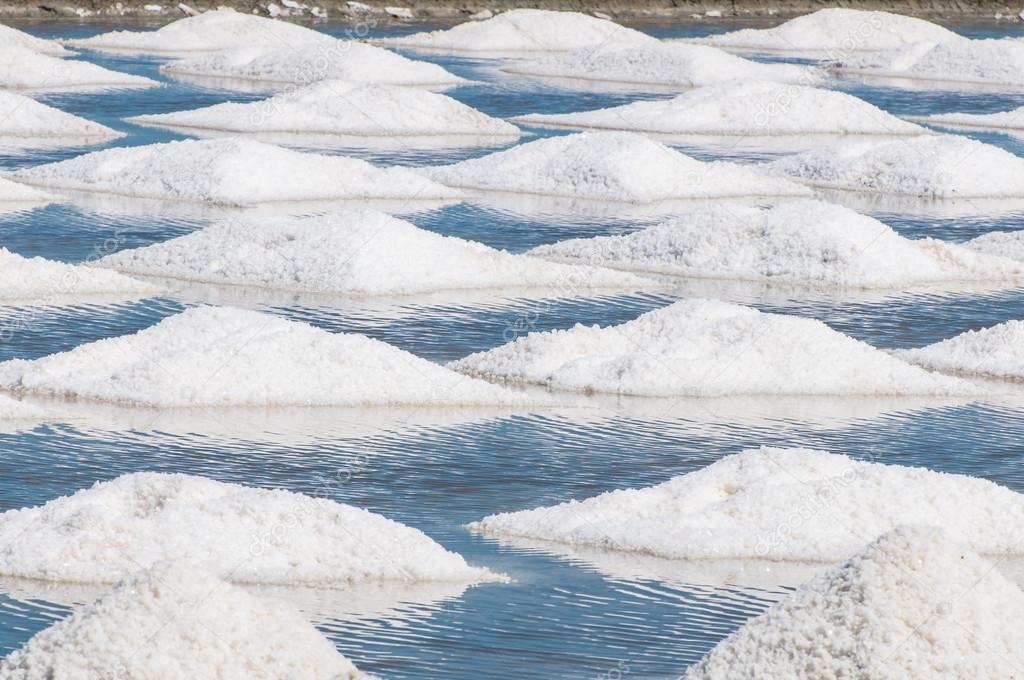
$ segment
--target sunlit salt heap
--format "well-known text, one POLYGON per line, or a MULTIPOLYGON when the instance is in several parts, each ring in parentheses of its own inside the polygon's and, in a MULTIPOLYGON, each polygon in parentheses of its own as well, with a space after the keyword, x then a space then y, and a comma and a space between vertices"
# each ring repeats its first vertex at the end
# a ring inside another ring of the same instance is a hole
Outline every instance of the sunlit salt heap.
POLYGON ((682 87, 696 87, 738 80, 759 80, 812 85, 824 79, 822 72, 813 67, 785 64, 766 64, 748 60, 712 47, 677 43, 627 43, 609 42, 563 54, 514 62, 503 68, 509 72, 535 76, 618 83, 682 87))
POLYGON ((758 677, 815 680, 826 678, 968 678, 991 680, 1013 677, 1024 664, 1024 632, 1019 623, 1024 614, 1024 593, 994 566, 936 528, 905 526, 883 536, 840 566, 820 575, 724 640, 684 676, 688 680, 721 680, 758 677))
POLYGON ((342 135, 366 137, 489 136, 519 136, 518 128, 502 120, 491 117, 448 96, 420 89, 399 86, 323 81, 260 101, 241 103, 228 102, 194 110, 140 116, 128 119, 132 122, 153 125, 245 133, 270 133, 342 135))
POLYGON ((38 257, 26 258, 0 247, 0 303, 16 301, 57 302, 65 298, 80 295, 143 295, 156 293, 160 290, 153 285, 133 279, 118 273, 84 266, 67 264, 38 257))
POLYGON ((238 12, 229 8, 223 7, 169 23, 155 31, 114 31, 83 39, 69 40, 67 44, 78 47, 108 51, 139 53, 174 54, 217 51, 259 45, 287 48, 303 48, 317 44, 330 45, 335 39, 321 32, 286 22, 238 12))
POLYGON ((237 206, 284 201, 323 201, 357 199, 439 199, 456 197, 457 193, 402 168, 377 168, 359 159, 299 152, 249 140, 231 139, 181 141, 135 147, 107 149, 55 163, 24 169, 11 174, 15 179, 46 188, 105 193, 141 198, 194 201, 237 206))
POLYGON ((892 49, 927 40, 935 41, 954 40, 960 36, 938 25, 921 19, 884 12, 833 8, 828 8, 795 18, 773 28, 761 29, 744 29, 699 39, 703 43, 731 49, 776 51, 800 53, 822 53, 831 58, 838 58, 851 53, 892 49))
POLYGON ((417 169, 423 174, 448 186, 486 191, 495 191, 637 203, 646 203, 675 199, 757 196, 798 196, 808 194, 808 190, 787 180, 763 175, 752 169, 728 162, 701 162, 639 134, 622 132, 586 132, 537 140, 486 156, 446 166, 417 169))
POLYGON ((17 47, 52 56, 66 56, 73 53, 55 41, 39 38, 28 33, 0 24, 0 44, 17 47))
POLYGON ((7 44, 0 47, 0 88, 15 90, 29 90, 39 92, 72 91, 85 91, 128 88, 147 88, 159 85, 157 81, 141 76, 111 70, 81 60, 66 60, 13 45, 7 44))
POLYGON ((187 310, 135 334, 102 340, 35 360, 11 360, 0 364, 0 386, 13 390, 162 407, 299 405, 306 406, 407 405, 424 406, 469 405, 508 405, 522 402, 518 396, 496 386, 460 375, 382 342, 357 334, 332 333, 268 314, 229 308, 202 307, 187 310))
POLYGON ((161 71, 174 75, 226 78, 271 83, 304 85, 323 80, 332 80, 414 86, 447 86, 469 82, 434 63, 410 59, 385 49, 354 41, 337 40, 331 43, 283 47, 279 45, 251 46, 216 54, 174 61, 161 67, 161 71))
POLYGON ((959 128, 974 128, 1017 131, 1024 130, 1024 106, 1008 111, 986 114, 956 113, 937 114, 920 118, 922 121, 938 125, 959 128))
POLYGON ((98 265, 132 273, 219 283, 253 285, 285 289, 327 292, 400 295, 452 290, 548 288, 554 296, 569 289, 643 286, 644 281, 633 275, 588 266, 574 267, 496 250, 485 245, 420 229, 412 224, 376 211, 345 211, 317 217, 268 219, 224 222, 166 242, 114 254, 99 261, 98 265))
POLYGON ((1024 554, 1024 496, 981 478, 935 472, 926 469, 857 461, 842 455, 806 449, 762 448, 726 457, 706 467, 651 487, 613 491, 583 500, 529 510, 492 515, 471 526, 489 535, 521 537, 675 558, 754 558, 797 561, 832 561, 845 559, 870 541, 904 523, 941 524, 950 536, 979 552, 989 554, 1024 554))
POLYGON ((0 205, 7 204, 43 204, 53 200, 53 196, 29 186, 0 177, 0 205))
POLYGON ((964 137, 951 135, 937 135, 887 142, 857 141, 846 142, 786 157, 763 166, 766 171, 791 177, 818 187, 889 194, 911 195, 928 198, 1005 198, 1024 196, 1024 159, 997 147, 964 137))
POLYGON ((575 127, 675 134, 763 136, 825 134, 915 135, 929 133, 923 127, 901 120, 862 100, 842 92, 778 83, 746 81, 698 88, 668 100, 641 101, 610 108, 566 114, 532 114, 517 118, 519 122, 575 127))
POLYGON ((55 143, 77 144, 101 142, 123 136, 123 134, 105 126, 65 112, 38 102, 28 97, 10 92, 0 90, 0 141, 25 139, 42 140, 55 143))
POLYGON ((1016 380, 1024 380, 1024 321, 1012 320, 995 326, 975 331, 968 331, 955 337, 920 348, 898 351, 898 355, 907 360, 933 370, 968 375, 977 375, 993 378, 1016 380))
POLYGON ((960 39, 940 42, 923 42, 893 52, 852 59, 841 60, 835 66, 842 70, 877 76, 903 78, 914 80, 1017 86, 1024 85, 1024 43, 1016 39, 973 40, 960 39))
POLYGON ((611 42, 656 43, 655 39, 638 31, 621 26, 613 22, 576 12, 563 12, 533 9, 514 9, 482 21, 468 21, 450 29, 418 33, 406 36, 377 40, 381 44, 448 51, 485 52, 545 52, 564 51, 611 42))
POLYGON ((992 232, 967 241, 964 245, 968 248, 979 252, 1008 258, 1018 261, 1024 262, 1024 230, 1009 232, 992 232))
POLYGON ((34 419, 45 415, 44 411, 36 407, 13 399, 4 395, 0 395, 0 421, 6 420, 34 419))
POLYGON ((37 579, 95 583, 115 582, 134 571, 174 559, 235 582, 288 585, 335 586, 364 581, 401 581, 476 582, 498 578, 486 570, 468 566, 461 556, 448 551, 420 531, 356 507, 287 491, 258 489, 182 474, 139 473, 122 476, 33 508, 9 511, 0 515, 0 574, 37 579))
POLYGON ((278 680, 282 678, 307 678, 311 680, 352 680, 369 677, 360 672, 292 606, 281 602, 260 600, 239 587, 228 584, 206 572, 171 562, 132 575, 102 596, 99 600, 76 611, 68 618, 35 635, 22 647, 0 662, 0 677, 4 680, 45 680, 49 678, 130 678, 134 680, 166 680, 173 677, 199 680, 278 680))
POLYGON ((495 349, 473 354, 449 365, 456 370, 496 379, 546 385, 553 389, 649 396, 711 396, 745 394, 778 395, 935 395, 973 392, 971 386, 952 378, 934 375, 836 331, 816 320, 761 312, 751 308, 723 302, 690 299, 653 311, 622 325, 604 327, 577 325, 569 329, 532 333, 495 349))
POLYGON ((629 234, 571 239, 535 248, 528 254, 567 262, 582 263, 632 271, 705 278, 723 278, 865 288, 887 288, 956 281, 1015 281, 1024 276, 1024 265, 1005 258, 985 255, 964 247, 934 239, 908 240, 880 221, 837 205, 818 201, 804 200, 783 203, 767 209, 731 203, 704 207, 667 222, 629 234))

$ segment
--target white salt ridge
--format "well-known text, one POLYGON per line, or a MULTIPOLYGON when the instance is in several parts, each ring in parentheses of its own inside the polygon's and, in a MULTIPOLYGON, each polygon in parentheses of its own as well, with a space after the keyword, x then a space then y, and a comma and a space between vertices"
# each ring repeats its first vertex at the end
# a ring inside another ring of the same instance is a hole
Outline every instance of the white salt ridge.
POLYGON ((972 128, 1019 131, 1024 129, 1024 106, 1009 111, 986 114, 957 113, 937 114, 918 118, 918 120, 936 125, 963 128, 972 128))
POLYGON ((275 45, 267 46, 250 46, 211 55, 174 61, 161 67, 161 71, 173 75, 226 78, 262 82, 303 85, 322 80, 328 80, 414 86, 452 86, 469 82, 438 65, 428 62, 410 59, 385 49, 354 41, 337 40, 331 43, 283 47, 275 45))
POLYGON ((253 285, 282 289, 325 292, 401 295, 454 290, 541 288, 557 293, 579 288, 644 287, 645 281, 634 275, 586 266, 574 267, 493 249, 481 244, 424 230, 404 221, 376 211, 348 211, 313 217, 235 221, 221 223, 166 242, 114 254, 99 260, 98 265, 132 273, 218 283, 253 285))
POLYGON ((10 44, 0 46, 0 88, 11 90, 29 90, 39 92, 86 91, 129 88, 128 89, 154 87, 160 85, 157 81, 140 76, 110 70, 85 61, 61 59, 10 44))
POLYGON ((45 416, 45 412, 41 409, 26 403, 18 401, 4 395, 0 395, 0 421, 9 420, 36 419, 45 416))
POLYGON ((55 41, 39 38, 23 31, 4 25, 0 23, 0 44, 17 47, 46 55, 58 57, 74 54, 55 41))
POLYGON ((995 146, 964 137, 951 135, 933 135, 886 142, 870 141, 846 142, 786 157, 761 166, 764 171, 793 178, 818 187, 845 190, 907 195, 928 198, 1012 198, 1024 196, 1024 159, 995 146))
POLYGON ((755 170, 732 163, 699 161, 639 134, 623 132, 585 132, 537 140, 486 156, 440 167, 416 168, 419 172, 445 185, 459 188, 636 203, 650 203, 675 199, 710 198, 752 196, 798 196, 810 194, 809 190, 789 181, 760 174, 755 170))
POLYGON ((35 507, 0 513, 0 575, 84 583, 113 583, 138 570, 174 559, 237 583, 337 587, 365 581, 421 582, 426 581, 470 583, 500 578, 484 569, 470 567, 460 555, 448 551, 422 532, 361 508, 282 490, 264 490, 182 474, 137 473, 125 475, 35 507))
POLYGON ((403 168, 377 168, 360 159, 299 152, 250 140, 230 139, 188 140, 135 147, 107 149, 58 162, 20 170, 9 175, 19 181, 54 189, 104 193, 139 198, 204 202, 234 206, 287 201, 324 201, 362 199, 444 199, 458 197, 459 193, 439 185, 403 168))
POLYGON ((546 385, 551 389, 647 396, 804 395, 947 395, 977 393, 977 388, 956 379, 930 373, 832 329, 817 320, 762 312, 748 307, 718 301, 690 299, 650 312, 619 326, 602 327, 577 325, 569 329, 533 333, 488 351, 473 354, 448 365, 471 375, 512 382, 546 385))
POLYGON ((1024 263, 1024 230, 1009 232, 991 232, 967 241, 963 246, 981 253, 1008 258, 1024 263))
POLYGON ((667 100, 641 101, 599 110, 561 114, 531 114, 517 118, 517 122, 575 127, 633 131, 666 134, 728 135, 757 136, 831 134, 917 135, 930 133, 925 128, 899 119, 865 101, 844 93, 816 88, 767 82, 736 82, 699 88, 667 100))
POLYGON ((941 41, 960 39, 958 35, 939 25, 921 19, 886 12, 828 8, 795 18, 775 27, 764 29, 744 29, 697 39, 702 43, 730 49, 775 51, 793 53, 823 53, 832 58, 853 53, 893 49, 926 40, 941 41))
POLYGON ((336 39, 323 33, 290 23, 239 12, 223 7, 197 15, 177 20, 154 31, 113 31, 88 38, 65 41, 68 45, 97 50, 134 53, 175 54, 218 51, 258 45, 286 48, 304 48, 316 44, 331 45, 336 39))
POLYGON ((895 288, 955 281, 1015 281, 1024 277, 1024 264, 931 238, 912 240, 904 238, 882 222, 838 205, 803 199, 765 208, 736 204, 721 204, 701 208, 670 221, 629 234, 571 239, 535 248, 527 254, 564 262, 581 263, 630 271, 703 278, 720 278, 863 288, 895 288))
POLYGON ((1014 39, 969 40, 958 39, 939 42, 922 42, 894 52, 840 61, 834 66, 839 70, 874 76, 900 78, 923 81, 954 82, 984 85, 998 85, 1019 86, 1024 85, 1024 42, 1014 39))
POLYGON ((368 679, 292 606, 283 602, 262 600, 203 571, 172 563, 165 563, 127 578, 100 598, 31 638, 27 643, 0 662, 0 680, 45 680, 49 678, 130 678, 134 680, 166 680, 173 677, 199 680, 278 680, 282 678, 302 678, 312 680, 345 680, 368 679))
POLYGON ((0 91, 0 139, 10 138, 13 142, 22 139, 47 140, 54 142, 65 142, 69 144, 102 142, 124 136, 122 133, 105 126, 68 113, 13 92, 0 91))
POLYGON ((525 402, 519 395, 479 380, 470 379, 382 342, 358 334, 332 333, 268 314, 229 308, 201 307, 187 310, 135 334, 101 340, 35 360, 12 360, 0 363, 0 386, 11 390, 157 407, 230 406, 390 406, 513 405, 525 402))
POLYGON ((575 12, 564 12, 533 9, 514 9, 482 21, 469 21, 448 29, 377 40, 379 44, 448 51, 483 52, 557 52, 598 45, 609 42, 656 43, 656 39, 638 31, 624 27, 610 21, 575 12))
POLYGON ((47 203, 53 200, 52 196, 27 185, 12 181, 0 176, 0 205, 7 204, 42 204, 47 203))
POLYGON ((486 517, 471 527, 490 535, 527 538, 679 559, 730 559, 737 558, 819 562, 843 560, 871 541, 902 524, 942 525, 951 537, 978 552, 995 555, 1024 554, 1024 496, 980 478, 942 473, 920 468, 857 461, 846 456, 816 450, 763 447, 724 457, 711 465, 651 487, 610 491, 584 500, 486 517))
POLYGON ((0 303, 15 301, 57 302, 68 297, 83 295, 150 295, 159 292, 159 288, 151 284, 136 280, 115 272, 48 260, 40 257, 26 258, 0 247, 0 303))
POLYGON ((518 128, 502 120, 491 117, 448 96, 420 89, 399 86, 322 81, 260 101, 241 103, 228 102, 194 110, 132 117, 128 121, 150 125, 246 133, 275 133, 329 135, 348 135, 362 137, 494 136, 517 137, 520 133, 518 128))
POLYGON ((618 83, 680 87, 697 87, 739 80, 757 80, 812 85, 824 80, 823 72, 814 67, 786 64, 766 64, 748 60, 712 47, 677 43, 645 43, 641 44, 610 42, 550 57, 518 61, 503 67, 508 72, 535 76, 618 83))
POLYGON ((975 375, 991 378, 1024 381, 1024 321, 1012 320, 995 326, 975 331, 969 331, 948 339, 920 348, 896 351, 897 356, 929 369, 961 375, 975 375))
POLYGON ((685 675, 686 680, 726 680, 736 678, 791 678, 795 680, 818 680, 824 678, 964 678, 997 680, 1014 676, 1024 665, 1024 633, 1018 623, 1024 615, 1024 593, 992 565, 938 529, 926 527, 902 527, 879 538, 840 566, 820 575, 725 639, 685 675))

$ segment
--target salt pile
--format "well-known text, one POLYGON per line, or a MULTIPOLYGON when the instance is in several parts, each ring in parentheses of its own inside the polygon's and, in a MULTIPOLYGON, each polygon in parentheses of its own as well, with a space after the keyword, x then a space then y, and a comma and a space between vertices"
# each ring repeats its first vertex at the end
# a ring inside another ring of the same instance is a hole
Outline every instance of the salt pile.
POLYGON ((26 204, 35 204, 39 205, 47 203, 53 200, 52 196, 29 186, 15 182, 0 176, 0 205, 9 204, 17 205, 26 204))
POLYGON ((40 92, 83 91, 129 88, 147 88, 159 85, 157 81, 140 76, 114 71, 83 61, 62 59, 8 44, 0 47, 0 88, 15 90, 30 90, 40 92))
POLYGON ((0 395, 0 421, 7 420, 36 419, 45 415, 43 410, 28 404, 13 399, 4 395, 0 395))
POLYGON ((680 87, 697 87, 739 80, 761 80, 809 85, 822 81, 824 77, 820 70, 812 67, 786 64, 765 64, 745 59, 708 46, 673 43, 632 44, 609 42, 559 55, 515 62, 503 68, 508 72, 534 76, 618 83, 680 87))
POLYGON ((806 196, 810 191, 789 181, 763 175, 752 169, 728 162, 704 162, 696 160, 642 135, 624 132, 585 132, 537 140, 486 156, 446 166, 416 169, 421 173, 448 186, 486 191, 495 191, 637 203, 647 203, 675 199, 708 198, 751 196, 806 196))
POLYGON ((188 140, 135 147, 107 149, 58 162, 20 170, 9 176, 27 183, 54 189, 106 193, 129 197, 204 202, 235 206, 284 201, 324 201, 358 199, 438 199, 455 197, 459 194, 402 168, 377 168, 359 159, 298 152, 250 140, 230 139, 188 140))
POLYGON ((88 143, 96 143, 122 137, 123 133, 118 132, 107 127, 38 102, 28 97, 10 92, 0 91, 0 118, 3 122, 0 128, 0 140, 16 142, 20 140, 39 140, 52 144, 65 143, 70 145, 88 143))
POLYGON ((921 121, 936 125, 960 128, 972 128, 1019 131, 1024 130, 1024 106, 1009 111, 986 114, 957 113, 937 114, 919 118, 921 121))
POLYGON ((704 207, 667 222, 625 235, 571 239, 535 248, 527 254, 564 262, 581 263, 631 271, 704 278, 721 278, 864 288, 893 288, 952 281, 1014 281, 1024 276, 1024 267, 1014 261, 934 239, 908 240, 880 221, 837 205, 818 201, 806 200, 782 203, 768 209, 731 203, 704 207))
POLYGON ((161 67, 161 71, 176 76, 192 76, 236 79, 270 83, 305 85, 313 82, 330 79, 357 82, 414 86, 451 86, 470 82, 435 64, 407 58, 385 49, 354 41, 338 40, 327 44, 300 45, 295 47, 264 46, 248 47, 210 55, 173 61, 161 67))
POLYGON ((929 134, 927 129, 899 119, 865 101, 844 93, 816 88, 767 82, 748 81, 701 87, 668 100, 641 101, 610 108, 567 114, 531 114, 517 118, 518 122, 548 125, 672 134, 770 136, 774 135, 847 134, 908 135, 929 134))
POLYGON ((652 487, 611 491, 580 501, 490 516, 470 526, 489 535, 528 538, 681 559, 751 558, 815 562, 843 560, 872 540, 904 523, 942 525, 951 537, 975 551, 988 554, 1024 554, 1024 496, 980 478, 936 472, 921 468, 857 461, 846 456, 816 450, 763 447, 728 456, 708 466, 652 487))
POLYGON ((132 117, 128 121, 149 125, 246 133, 270 133, 340 135, 364 137, 493 136, 518 137, 519 129, 503 120, 493 118, 450 97, 425 90, 398 86, 322 81, 260 101, 241 103, 228 102, 194 110, 132 117))
POLYGON ((12 360, 0 363, 0 386, 12 390, 161 407, 222 406, 391 406, 510 405, 523 402, 518 395, 481 381, 470 379, 377 340, 356 334, 331 333, 272 315, 229 308, 202 307, 187 310, 135 334, 102 340, 35 360, 12 360))
POLYGON ((921 348, 897 351, 896 354, 902 358, 930 369, 956 374, 975 375, 992 378, 1024 381, 1024 321, 1012 320, 995 326, 976 331, 968 331, 957 336, 921 348))
POLYGON ((720 643, 686 675, 686 680, 715 680, 762 677, 814 680, 826 678, 968 678, 991 680, 1013 677, 1024 664, 1024 634, 1018 622, 1024 614, 1024 593, 993 566, 935 528, 903 527, 885 535, 840 566, 812 580, 720 643))
POLYGON ((960 39, 958 35, 936 24, 920 19, 886 12, 828 8, 795 18, 775 27, 766 29, 744 29, 699 39, 699 42, 724 48, 757 51, 775 51, 793 53, 824 53, 833 59, 845 54, 898 48, 922 41, 943 41, 960 39))
POLYGON ((26 258, 0 247, 0 302, 23 301, 45 302, 51 300, 55 302, 70 296, 83 295, 150 295, 160 291, 158 287, 128 277, 118 273, 84 266, 67 264, 38 257, 26 258))
POLYGON ((769 172, 794 178, 814 186, 835 189, 909 195, 930 198, 1007 198, 1024 196, 1024 159, 995 146, 964 137, 951 135, 937 135, 887 142, 847 142, 782 158, 760 167, 769 172))
POLYGON ((403 295, 449 290, 548 288, 556 293, 567 288, 643 287, 646 281, 636 276, 593 267, 575 267, 492 249, 482 244, 423 230, 405 221, 374 211, 348 211, 313 217, 252 220, 224 222, 166 242, 110 255, 97 262, 101 266, 137 274, 201 281, 320 292, 403 295))
POLYGON ((0 513, 0 574, 26 578, 91 583, 115 582, 136 570, 174 559, 234 582, 245 583, 334 587, 362 581, 426 581, 471 583, 499 578, 484 569, 469 567, 460 555, 448 551, 418 530, 357 507, 282 490, 264 490, 182 474, 136 473, 122 476, 35 507, 0 513))
POLYGON ((74 54, 55 41, 39 38, 28 33, 0 24, 0 44, 26 49, 42 54, 59 57, 74 54))
POLYGON ((302 678, 312 680, 353 680, 366 677, 293 607, 282 602, 261 600, 202 571, 171 563, 165 563, 124 580, 97 601, 78 610, 68 618, 35 635, 21 648, 0 661, 0 677, 4 680, 45 680, 51 678, 130 678, 134 680, 166 680, 173 677, 200 680, 278 680, 282 678, 302 678))
POLYGON ((963 246, 982 253, 1013 259, 1024 263, 1024 230, 1009 232, 992 232, 967 241, 963 246))
POLYGON ((551 389, 647 396, 792 395, 937 395, 968 394, 976 390, 964 382, 930 373, 832 329, 817 320, 760 312, 752 308, 717 301, 690 299, 648 313, 622 325, 605 327, 580 325, 564 330, 532 333, 495 349, 473 354, 448 365, 452 368, 472 375, 513 382, 546 385, 551 389))
POLYGON ((638 31, 621 26, 613 22, 576 12, 563 12, 534 9, 514 9, 482 21, 469 21, 448 29, 377 40, 379 44, 448 51, 483 52, 550 52, 570 50, 612 42, 650 44, 657 43, 656 39, 638 31))
POLYGON ((331 45, 335 39, 323 33, 287 22, 241 13, 229 8, 221 8, 178 20, 153 31, 114 31, 83 39, 69 40, 67 44, 77 47, 107 51, 136 53, 171 54, 212 52, 256 45, 283 47, 307 47, 311 45, 331 45))
POLYGON ((912 80, 1017 86, 1024 85, 1024 42, 1014 39, 972 40, 961 39, 941 42, 923 42, 894 52, 840 61, 835 66, 838 70, 874 76, 901 78, 912 80))

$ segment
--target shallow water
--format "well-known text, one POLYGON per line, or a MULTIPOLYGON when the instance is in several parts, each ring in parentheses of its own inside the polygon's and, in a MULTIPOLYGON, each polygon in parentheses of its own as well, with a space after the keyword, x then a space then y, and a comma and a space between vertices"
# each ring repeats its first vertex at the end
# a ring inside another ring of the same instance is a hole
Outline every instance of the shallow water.
MULTIPOLYGON (((659 564, 623 556, 584 554, 550 546, 500 544, 468 533, 462 525, 488 514, 591 496, 609 489, 658 483, 749 447, 764 445, 817 447, 860 457, 981 476, 1024 492, 1024 417, 1013 403, 960 403, 899 400, 609 400, 535 414, 404 412, 357 414, 331 410, 220 416, 83 409, 66 423, 0 428, 0 510, 34 505, 123 473, 142 470, 201 474, 225 481, 330 495, 417 527, 473 563, 509 574, 515 583, 367 597, 326 592, 290 594, 360 668, 390 678, 558 677, 563 678, 676 677, 723 637, 800 581, 783 570, 722 570, 706 565, 659 564)), ((203 300, 244 305, 309 322, 330 330, 364 332, 434 361, 446 361, 501 344, 523 332, 590 323, 618 323, 692 293, 738 300, 765 309, 816 317, 853 336, 885 348, 917 346, 1024 315, 1022 291, 926 291, 914 294, 841 296, 712 283, 658 293, 549 300, 469 298, 368 302, 195 287, 180 294, 132 303, 1 309, 1 359, 38 357, 97 339, 131 333, 203 300)), ((0 216, 0 244, 18 253, 76 262, 109 251, 162 241, 203 226, 209 216, 154 213, 108 202, 79 207, 64 204, 0 216)), ((517 214, 504 205, 461 204, 409 215, 420 226, 518 252, 563 238, 626 232, 655 220, 653 213, 517 214)), ((503 76, 481 60, 426 56, 484 84, 458 88, 449 94, 494 116, 563 112, 613 105, 668 93, 576 91, 503 76)), ((174 133, 122 123, 122 117, 259 97, 172 82, 154 91, 46 96, 43 101, 130 133, 115 145, 133 145, 182 138, 174 133)), ((998 110, 1024 104, 1024 93, 908 91, 845 80, 837 86, 898 114, 998 110)), ((89 597, 89 593, 55 593, 10 585, 0 597, 0 653, 6 653, 89 597)), ((974 214, 968 209, 958 214, 875 211, 904 235, 961 241, 996 229, 1024 229, 1024 213, 974 214)), ((369 160, 407 164, 435 163, 486 153, 487 149, 419 151, 347 149, 369 160)), ((163 80, 154 59, 86 54, 90 62, 163 80)), ((0 167, 10 169, 80 154, 76 149, 33 153, 1 152, 0 167)), ((112 25, 32 24, 38 35, 72 37, 118 28, 112 25)), ((1023 154, 1022 141, 982 132, 977 137, 1023 154)), ((702 157, 762 157, 737 148, 700 151, 702 157)), ((687 36, 698 29, 656 28, 659 37, 687 36)), ((321 29, 343 36, 346 27, 326 25, 321 29)))

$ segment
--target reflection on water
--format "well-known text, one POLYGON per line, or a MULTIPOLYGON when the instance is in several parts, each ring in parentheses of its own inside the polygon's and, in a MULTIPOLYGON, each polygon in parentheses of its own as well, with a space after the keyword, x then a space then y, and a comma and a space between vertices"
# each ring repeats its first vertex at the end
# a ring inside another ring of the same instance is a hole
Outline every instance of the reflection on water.
MULTIPOLYGON (((56 400, 40 402, 51 415, 43 421, 0 423, 0 511, 40 503, 118 475, 138 471, 183 472, 257 486, 320 494, 324 479, 333 479, 332 496, 421 529, 471 562, 512 576, 511 584, 389 587, 368 585, 346 591, 274 589, 263 594, 292 601, 364 669, 391 678, 561 677, 676 677, 723 637, 823 566, 677 562, 550 545, 498 542, 469 533, 463 525, 487 515, 588 497, 611 489, 652 485, 755 445, 806 446, 882 461, 976 475, 1024 492, 1024 421, 1019 394, 985 399, 629 399, 561 395, 547 407, 520 411, 412 409, 268 409, 146 410, 56 400)), ((713 297, 814 318, 881 348, 913 347, 1024 315, 1022 290, 975 289, 862 292, 823 291, 716 281, 675 282, 663 289, 627 294, 607 292, 578 297, 462 294, 399 300, 364 300, 179 283, 167 295, 134 302, 79 301, 66 306, 0 307, 0 360, 38 357, 99 339, 132 333, 196 303, 228 304, 267 311, 337 332, 361 332, 440 363, 499 345, 527 331, 624 322, 681 297, 713 297)), ((85 195, 64 203, 0 214, 0 245, 22 254, 75 262, 184 235, 224 215, 243 220, 250 212, 85 195)), ((446 205, 398 207, 417 226, 516 252, 569 237, 629 233, 683 206, 604 205, 516 196, 488 196, 446 205)), ((261 98, 264 90, 230 91, 230 83, 167 80, 157 58, 86 54, 102 66, 168 81, 165 87, 119 94, 48 94, 43 101, 128 133, 126 137, 88 148, 0 149, 2 170, 69 158, 87 150, 181 139, 181 133, 126 124, 121 118, 261 98)), ((548 84, 502 73, 494 60, 427 55, 453 72, 479 82, 446 93, 493 116, 572 112, 670 96, 674 92, 548 84)), ((993 230, 1024 229, 1024 210, 1018 205, 900 200, 836 193, 832 198, 867 211, 908 237, 962 241, 993 230)), ((0 581, 0 652, 7 652, 95 595, 95 587, 0 581)), ((903 90, 849 78, 834 84, 897 115, 1008 110, 1024 104, 1024 92, 903 90)), ((380 163, 449 163, 494 149, 362 148, 326 148, 380 163)), ((669 140, 700 158, 758 162, 790 151, 707 140, 669 140)), ((76 24, 35 24, 30 29, 45 36, 78 37, 114 27, 76 24)), ((1024 156, 1022 141, 994 132, 970 131, 970 135, 1024 156)), ((697 28, 650 27, 661 38, 721 30, 706 22, 697 28)), ((284 206, 284 211, 316 212, 333 206, 284 206)), ((536 135, 566 134, 565 130, 529 128, 536 135)))

